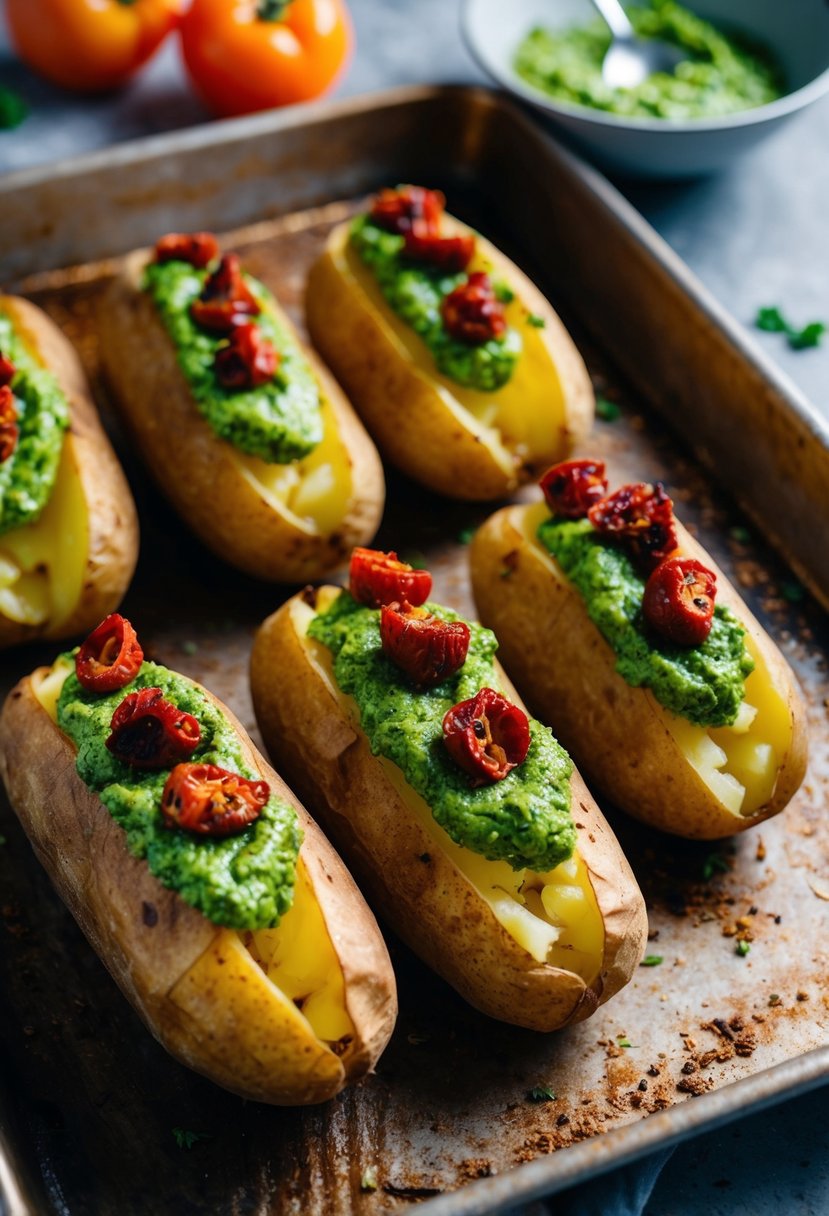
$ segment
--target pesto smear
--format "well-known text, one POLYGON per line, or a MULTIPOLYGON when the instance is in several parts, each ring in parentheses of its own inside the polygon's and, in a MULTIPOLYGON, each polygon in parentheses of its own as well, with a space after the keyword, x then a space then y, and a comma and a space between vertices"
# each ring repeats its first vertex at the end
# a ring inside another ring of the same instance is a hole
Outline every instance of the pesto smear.
POLYGON ((74 674, 74 654, 61 657, 73 667, 63 686, 58 703, 58 724, 78 748, 77 771, 84 783, 99 796, 117 823, 126 831, 128 848, 133 855, 146 860, 152 874, 215 924, 238 930, 275 927, 292 904, 297 856, 302 836, 293 808, 272 795, 258 818, 242 832, 225 838, 202 836, 163 825, 160 797, 170 770, 152 771, 133 768, 116 758, 105 746, 113 713, 128 693, 147 687, 161 687, 164 697, 199 720, 201 741, 190 759, 193 763, 212 763, 255 780, 261 775, 244 762, 238 736, 219 709, 189 680, 155 663, 144 662, 136 678, 123 688, 105 695, 84 690, 74 674))
MULTIPOLYGON (((437 822, 455 842, 491 860, 505 860, 515 869, 550 870, 572 855, 577 838, 570 811, 570 776, 573 764, 547 728, 530 719, 531 745, 526 759, 501 781, 472 789, 469 776, 453 763, 443 743, 442 723, 445 713, 460 701, 473 697, 481 688, 499 685, 493 662, 497 643, 492 632, 470 621, 471 639, 467 659, 460 671, 434 688, 415 691, 401 671, 382 654, 378 610, 357 604, 348 592, 342 592, 327 611, 314 617, 308 634, 332 651, 335 678, 341 690, 355 699, 360 709, 360 723, 374 753, 386 757, 401 769, 408 783, 426 800, 437 822)), ((425 607, 442 620, 459 620, 453 611, 429 603, 425 607)))
MULTIPOLYGON (((482 391, 496 391, 510 379, 522 348, 521 337, 515 329, 508 328, 502 336, 477 345, 471 345, 452 337, 445 327, 441 314, 441 306, 445 297, 467 279, 467 272, 449 273, 425 264, 406 260, 403 255, 404 237, 381 228, 366 215, 357 217, 351 228, 350 241, 360 258, 372 272, 384 296, 392 308, 421 338, 432 354, 439 372, 463 386, 482 391)), ((510 290, 502 287, 500 292, 507 298, 513 298, 510 290)))
POLYGON ((671 712, 703 727, 730 726, 735 720, 745 695, 745 680, 755 665, 744 644, 745 631, 727 607, 716 604, 710 633, 703 645, 684 648, 655 638, 643 622, 642 605, 645 583, 626 552, 600 536, 587 519, 571 520, 551 518, 541 523, 537 536, 578 589, 586 603, 588 614, 617 655, 616 670, 631 687, 647 686, 662 705, 671 712))
POLYGON ((187 379, 198 408, 217 435, 242 451, 271 463, 283 464, 306 457, 322 439, 323 432, 318 383, 306 358, 292 337, 279 323, 272 309, 273 297, 263 285, 249 275, 242 276, 263 310, 253 319, 263 334, 275 347, 281 358, 274 378, 262 386, 243 390, 225 389, 218 382, 212 365, 217 352, 226 342, 226 337, 203 330, 190 316, 190 305, 199 297, 211 268, 199 269, 184 261, 175 260, 147 265, 143 281, 175 346, 179 364, 187 379))
POLYGON ((62 449, 64 433, 69 423, 69 405, 54 376, 39 364, 16 333, 9 317, 0 312, 0 351, 11 360, 17 371, 11 383, 18 418, 19 438, 13 454, 0 465, 0 534, 37 520, 49 499, 55 482, 62 449))
POLYGON ((516 53, 514 67, 520 78, 553 98, 626 116, 681 120, 716 117, 757 107, 779 98, 783 92, 782 71, 768 50, 751 45, 736 35, 727 35, 673 0, 652 0, 651 7, 632 7, 626 11, 639 37, 654 38, 676 45, 688 54, 671 73, 654 73, 633 89, 612 89, 602 81, 601 64, 612 40, 608 26, 600 17, 585 26, 556 31, 533 29, 521 43, 516 53))

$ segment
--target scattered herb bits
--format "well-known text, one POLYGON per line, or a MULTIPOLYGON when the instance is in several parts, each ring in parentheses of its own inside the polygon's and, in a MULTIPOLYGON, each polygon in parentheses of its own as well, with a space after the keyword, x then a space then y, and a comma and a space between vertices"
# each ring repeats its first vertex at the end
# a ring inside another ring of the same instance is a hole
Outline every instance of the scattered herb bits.
POLYGON ((602 396, 598 396, 596 400, 596 414, 599 419, 606 422, 612 422, 617 421, 621 414, 621 410, 618 404, 602 396))
POLYGON ((765 332, 785 334, 790 347, 795 350, 801 350, 819 346, 826 330, 826 323, 819 321, 810 322, 799 329, 794 327, 788 322, 779 308, 775 306, 759 308, 755 320, 755 327, 765 332))
POLYGON ((178 1127, 172 1128, 172 1133, 177 1145, 181 1149, 191 1149, 196 1142, 211 1139, 208 1133, 185 1129, 178 1127))
POLYGON ((364 1192, 375 1192, 378 1188, 377 1174, 374 1166, 370 1166, 363 1171, 360 1182, 360 1189, 364 1192))
POLYGON ((662 964, 663 960, 663 956, 657 955, 646 955, 643 959, 639 966, 648 967, 653 967, 662 964))
POLYGON ((739 940, 736 945, 735 952, 740 957, 746 957, 750 951, 750 946, 747 940, 739 940))
POLYGON ((528 1091, 527 1096, 527 1100, 534 1103, 540 1103, 555 1100, 556 1096, 552 1089, 548 1086, 536 1086, 528 1091))

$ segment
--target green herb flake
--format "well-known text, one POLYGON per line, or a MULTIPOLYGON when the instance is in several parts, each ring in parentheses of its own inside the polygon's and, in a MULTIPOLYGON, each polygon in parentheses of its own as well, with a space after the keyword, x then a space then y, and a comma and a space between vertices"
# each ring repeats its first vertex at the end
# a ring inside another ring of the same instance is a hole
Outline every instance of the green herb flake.
POLYGON ((707 856, 702 868, 702 876, 705 882, 710 881, 713 876, 718 873, 727 873, 730 869, 729 861, 723 854, 716 852, 712 852, 707 856))
POLYGON ((373 1192, 378 1189, 378 1185, 376 1169, 373 1165, 363 1171, 360 1181, 360 1190, 364 1192, 373 1192))
POLYGON ((729 529, 729 535, 731 539, 740 544, 749 544, 752 538, 749 530, 743 526, 737 525, 729 529))
POLYGON ((780 995, 776 993, 772 993, 769 997, 768 1002, 769 1007, 774 1007, 778 1006, 782 1004, 782 999, 780 995))
POLYGON ((406 563, 416 570, 424 570, 428 569, 428 563, 426 558, 422 552, 416 551, 400 555, 400 560, 406 563))
POLYGON ((630 1048, 634 1047, 631 1041, 625 1036, 617 1036, 617 1045, 621 1048, 630 1048))
POLYGON ((477 527, 473 525, 462 529, 457 536, 458 543, 466 545, 470 543, 477 530, 477 527))
POLYGON ((515 297, 515 293, 509 285, 502 281, 495 281, 493 288, 496 299, 503 304, 508 304, 514 301, 515 297))
POLYGON ((750 951, 750 946, 748 942, 744 940, 739 940, 736 945, 735 952, 739 957, 745 957, 750 951))
POLYGON ((556 1095, 549 1086, 536 1086, 529 1090, 526 1096, 528 1102, 538 1103, 556 1100, 556 1095))
POLYGON ((772 306, 768 307, 760 307, 755 318, 755 327, 766 332, 780 332, 784 333, 788 332, 789 327, 779 308, 772 306))
POLYGON ((787 580, 781 583, 781 594, 784 599, 791 603, 798 603, 802 602, 805 596, 805 592, 803 586, 798 582, 794 580, 787 580))
POLYGON ((823 335, 826 331, 826 324, 822 322, 809 322, 800 331, 788 331, 788 345, 795 350, 802 350, 820 346, 823 335))
POLYGON ((596 400, 596 414, 599 419, 606 422, 615 422, 621 415, 621 410, 618 404, 602 396, 598 396, 596 400))
POLYGON ((541 329, 545 327, 546 323, 545 319, 537 314, 531 313, 526 316, 526 323, 535 328, 541 329))
POLYGON ((198 644, 194 641, 190 640, 186 640, 181 643, 180 649, 184 655, 191 656, 195 655, 199 649, 198 644))
POLYGON ((0 834, 0 847, 4 846, 7 843, 7 839, 4 835, 0 834))
POLYGON ((789 345, 794 350, 803 350, 819 346, 827 327, 826 323, 819 321, 813 321, 798 329, 789 323, 778 307, 762 307, 758 310, 755 320, 755 326, 762 331, 785 334, 789 345))
POLYGON ((181 1149, 190 1149, 193 1145, 199 1141, 207 1140, 211 1138, 209 1133, 190 1130, 178 1127, 172 1128, 172 1133, 177 1145, 181 1149))
POLYGON ((0 129, 12 129, 20 125, 29 114, 29 106, 16 91, 0 85, 0 129))
POLYGON ((641 961, 640 966, 647 967, 652 967, 660 965, 664 960, 664 956, 654 955, 648 955, 641 961))

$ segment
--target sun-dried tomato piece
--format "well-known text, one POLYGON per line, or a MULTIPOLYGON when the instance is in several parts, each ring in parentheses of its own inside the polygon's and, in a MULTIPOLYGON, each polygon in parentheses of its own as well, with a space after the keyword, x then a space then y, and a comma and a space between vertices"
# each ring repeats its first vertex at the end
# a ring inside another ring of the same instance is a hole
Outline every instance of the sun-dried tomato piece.
POLYGON ((162 263, 173 260, 183 261, 201 269, 219 257, 219 245, 215 236, 207 231, 187 234, 171 233, 160 238, 155 247, 155 260, 162 263))
POLYGON ((460 702, 447 712, 443 720, 444 743, 453 760, 473 777, 472 786, 479 786, 501 780, 525 759, 530 745, 529 721, 524 711, 491 688, 483 688, 473 698, 460 702))
POLYGON ((9 386, 16 373, 16 368, 12 361, 0 351, 0 387, 9 386))
POLYGON ((432 585, 432 576, 428 571, 415 569, 409 564, 399 560, 395 551, 386 553, 356 546, 352 553, 349 571, 349 590, 354 599, 363 604, 376 608, 388 603, 406 601, 412 606, 419 607, 428 599, 432 585))
POLYGON ((652 484, 636 483, 623 486, 590 507, 587 516, 595 528, 603 534, 620 539, 627 544, 634 557, 650 570, 678 547, 672 501, 660 482, 652 484))
POLYGON ((240 832, 257 819, 270 796, 270 787, 265 780, 251 780, 214 764, 189 762, 177 764, 168 777, 162 794, 161 809, 165 826, 181 828, 199 834, 223 837, 240 832))
POLYGON ((192 754, 200 739, 200 726, 196 718, 165 699, 160 688, 150 687, 128 694, 114 712, 111 722, 111 733, 105 742, 108 749, 119 759, 133 767, 149 769, 160 769, 170 767, 192 754))
POLYGON ((404 602, 383 605, 381 609, 380 632, 383 653, 405 673, 416 687, 422 689, 433 687, 457 672, 466 660, 470 641, 470 630, 464 621, 449 622, 441 620, 425 610, 404 602))
POLYGON ((471 234, 443 237, 436 235, 424 235, 415 228, 405 234, 404 255, 411 260, 424 263, 447 273, 455 273, 464 270, 473 256, 475 247, 475 236, 471 234))
POLYGON ((19 436, 18 417, 13 393, 9 385, 2 385, 0 389, 0 465, 10 458, 16 449, 19 436))
POLYGON ((646 584, 642 606, 644 619, 653 630, 670 642, 682 646, 699 646, 706 640, 712 627, 716 594, 716 575, 700 562, 692 558, 674 557, 662 561, 651 573, 646 584))
POLYGON ((384 189, 374 198, 368 216, 376 225, 392 232, 404 234, 415 228, 422 236, 437 235, 445 204, 445 198, 441 192, 410 185, 392 189, 384 189))
POLYGON ((75 661, 76 675, 82 687, 90 691, 105 693, 122 688, 136 676, 141 667, 144 655, 135 631, 130 622, 120 614, 114 613, 104 619, 95 630, 91 632, 79 648, 75 661))
POLYGON ((444 298, 441 308, 444 325, 452 337, 471 345, 479 345, 502 335, 506 329, 504 305, 497 299, 489 277, 485 272, 473 272, 467 279, 444 298))
POLYGON ((260 306, 245 282, 241 270, 239 257, 234 254, 226 254, 222 258, 217 268, 206 280, 199 298, 191 304, 191 314, 196 323, 214 332, 228 333, 237 325, 244 322, 261 311, 260 306))
POLYGON ((270 341, 263 336, 258 325, 250 321, 235 326, 231 332, 228 345, 218 350, 214 360, 214 368, 217 379, 223 387, 234 390, 250 389, 265 384, 273 378, 279 363, 279 353, 270 341))
POLYGON ((588 514, 588 509, 606 495, 607 485, 604 462, 585 459, 562 462, 550 468, 541 479, 539 483, 547 503, 553 515, 573 519, 582 518, 588 514))

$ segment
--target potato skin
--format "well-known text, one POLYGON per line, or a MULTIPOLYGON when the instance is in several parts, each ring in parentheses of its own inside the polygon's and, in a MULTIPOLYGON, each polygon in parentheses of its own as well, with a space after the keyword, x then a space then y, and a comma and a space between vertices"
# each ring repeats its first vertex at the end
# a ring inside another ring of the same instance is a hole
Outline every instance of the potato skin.
POLYGON ((762 654, 774 683, 784 696, 791 719, 792 737, 771 799, 752 816, 736 816, 726 809, 693 769, 665 725, 663 709, 647 688, 631 688, 615 670, 615 654, 588 616, 583 599, 531 534, 547 513, 539 505, 506 507, 489 518, 475 536, 469 551, 473 591, 480 617, 497 635, 503 663, 542 720, 548 722, 589 778, 615 805, 656 828, 691 839, 717 839, 735 834, 781 811, 803 781, 807 755, 806 712, 793 674, 779 651, 721 571, 681 525, 677 526, 680 550, 701 561, 717 575, 717 600, 733 609, 762 654))
MULTIPOLYGON (((489 501, 502 498, 542 473, 550 463, 564 458, 592 426, 594 402, 592 386, 583 361, 558 316, 540 291, 513 263, 482 237, 476 237, 479 248, 500 275, 507 278, 528 310, 544 319, 543 339, 555 362, 564 396, 566 417, 563 426, 551 421, 551 448, 529 464, 512 454, 505 461, 496 459, 466 410, 446 404, 447 391, 427 369, 417 366, 387 323, 383 315, 358 284, 349 282, 338 269, 348 242, 349 223, 334 228, 322 254, 309 273, 306 295, 306 318, 312 340, 349 395, 384 457, 406 474, 439 494, 468 501, 489 501)), ((446 231, 467 230, 447 215, 446 231)))
POLYGON ((15 328, 36 358, 54 375, 70 406, 70 426, 64 436, 65 449, 81 483, 87 511, 89 533, 87 559, 81 595, 72 613, 66 618, 37 625, 21 624, 0 615, 0 649, 37 638, 63 639, 87 632, 120 604, 132 578, 138 556, 139 534, 137 514, 128 484, 100 422, 81 363, 75 350, 50 318, 34 304, 20 297, 0 295, 0 310, 10 317, 15 328))
MULTIPOLYGON (((204 544, 225 561, 260 579, 291 583, 317 578, 346 559, 353 546, 369 542, 378 528, 386 495, 382 467, 374 446, 339 387, 308 350, 304 349, 331 409, 350 464, 353 491, 338 528, 327 534, 301 528, 273 508, 259 490, 242 475, 230 444, 219 438, 198 410, 168 334, 149 295, 140 288, 141 276, 149 255, 140 251, 129 258, 123 273, 111 285, 98 311, 103 365, 118 406, 150 472, 163 494, 204 544)), ((293 333, 291 321, 277 308, 280 322, 293 333)))
POLYGON ((384 763, 372 754, 366 736, 346 718, 330 685, 312 661, 293 620, 294 597, 263 623, 256 636, 251 659, 251 685, 257 720, 268 748, 319 817, 358 876, 375 909, 428 965, 440 974, 473 1006, 498 1020, 545 1032, 585 1018, 629 980, 642 956, 648 930, 644 902, 620 846, 577 773, 572 779, 573 807, 579 843, 604 922, 605 942, 601 970, 591 988, 576 974, 537 962, 504 928, 467 879, 410 814, 384 763))
POLYGON ((57 890, 122 991, 157 1040, 178 1060, 239 1096, 280 1106, 323 1102, 373 1067, 391 1034, 396 1016, 396 990, 388 956, 374 919, 338 856, 287 786, 255 750, 236 717, 212 697, 240 736, 246 760, 259 770, 274 792, 294 805, 305 835, 299 856, 308 873, 343 970, 346 1005, 355 1029, 354 1039, 339 1056, 310 1032, 289 1000, 276 996, 272 985, 233 932, 219 928, 155 879, 145 863, 127 852, 125 833, 76 773, 74 747, 36 700, 31 677, 25 677, 11 692, 0 715, 0 772, 12 805, 57 890))

